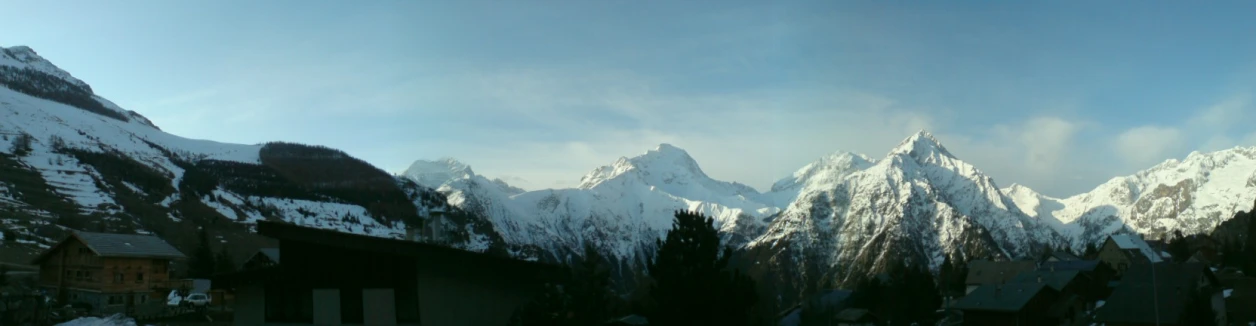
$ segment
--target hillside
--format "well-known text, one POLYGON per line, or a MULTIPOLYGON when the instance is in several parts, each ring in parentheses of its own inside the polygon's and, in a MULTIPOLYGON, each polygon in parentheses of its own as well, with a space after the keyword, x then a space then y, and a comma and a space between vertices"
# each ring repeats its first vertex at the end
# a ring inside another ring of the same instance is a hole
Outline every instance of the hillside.
POLYGON ((444 196, 408 180, 397 178, 367 163, 331 148, 284 143, 243 145, 188 139, 165 133, 137 112, 124 110, 91 92, 90 87, 23 46, 0 50, 0 114, 0 132, 4 142, 0 149, 0 227, 7 237, 0 261, 24 262, 37 251, 59 240, 71 229, 159 235, 189 254, 194 246, 196 230, 204 227, 239 260, 267 242, 248 232, 257 220, 279 220, 322 228, 394 238, 404 237, 406 226, 420 225, 432 210, 443 210, 458 227, 452 228, 457 246, 482 251, 493 249, 504 253, 503 243, 486 223, 447 205, 444 196))

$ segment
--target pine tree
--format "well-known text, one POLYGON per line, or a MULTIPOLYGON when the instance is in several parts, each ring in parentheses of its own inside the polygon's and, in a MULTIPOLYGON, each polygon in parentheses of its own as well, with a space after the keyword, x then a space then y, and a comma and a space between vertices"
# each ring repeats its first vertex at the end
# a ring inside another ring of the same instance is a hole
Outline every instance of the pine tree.
POLYGON ((1168 245, 1167 250, 1170 254, 1175 262, 1183 262, 1189 258, 1190 254, 1188 240, 1182 233, 1180 230, 1175 230, 1173 237, 1168 245))
POLYGON ((511 325, 522 326, 540 325, 551 326, 565 326, 598 325, 611 317, 611 309, 616 300, 611 284, 609 269, 599 252, 593 246, 585 246, 584 255, 577 263, 569 265, 566 273, 561 276, 558 282, 546 285, 545 291, 518 311, 511 321, 511 325))
POLYGON ((594 325, 599 324, 611 317, 610 312, 614 299, 609 269, 600 253, 592 245, 585 245, 584 250, 584 255, 579 263, 573 266, 570 286, 571 308, 575 315, 573 321, 578 325, 594 325))
POLYGON ((733 249, 720 245, 720 237, 713 225, 713 219, 694 212, 679 211, 675 213, 675 219, 664 240, 658 240, 656 258, 646 266, 654 283, 649 294, 655 308, 647 315, 652 325, 672 326, 705 325, 748 325, 756 323, 752 316, 753 308, 758 300, 754 282, 739 272, 728 267, 733 249))
POLYGON ((216 255, 214 259, 215 264, 214 273, 219 274, 234 272, 236 268, 234 261, 231 257, 228 251, 227 246, 224 245, 216 255))
POLYGON ((952 262, 950 256, 944 256, 944 260, 942 264, 939 268, 939 274, 938 279, 940 280, 937 285, 939 293, 945 295, 949 293, 952 287, 951 283, 954 279, 957 269, 952 262))
POLYGON ((214 261, 214 254, 210 246, 209 237, 206 230, 202 228, 199 234, 199 244, 189 261, 189 266, 188 275, 193 278, 207 278, 213 275, 214 269, 216 265, 214 261))
POLYGON ((1086 245, 1085 250, 1083 254, 1083 258, 1089 260, 1097 259, 1098 255, 1098 250, 1093 242, 1088 242, 1086 245))
POLYGON ((33 150, 32 145, 33 138, 31 135, 24 132, 21 132, 18 136, 14 138, 11 147, 10 151, 13 155, 20 156, 25 156, 33 150))

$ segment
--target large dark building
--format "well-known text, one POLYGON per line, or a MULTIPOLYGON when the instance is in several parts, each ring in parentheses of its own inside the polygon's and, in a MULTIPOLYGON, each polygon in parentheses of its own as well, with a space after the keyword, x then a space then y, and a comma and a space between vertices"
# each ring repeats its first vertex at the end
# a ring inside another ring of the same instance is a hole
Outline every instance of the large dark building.
POLYGON ((258 234, 279 240, 279 264, 220 276, 214 281, 215 286, 233 288, 236 294, 235 321, 236 325, 289 325, 298 324, 331 325, 505 325, 515 310, 541 291, 543 281, 559 271, 555 266, 494 256, 424 243, 358 235, 272 222, 258 222, 258 234))

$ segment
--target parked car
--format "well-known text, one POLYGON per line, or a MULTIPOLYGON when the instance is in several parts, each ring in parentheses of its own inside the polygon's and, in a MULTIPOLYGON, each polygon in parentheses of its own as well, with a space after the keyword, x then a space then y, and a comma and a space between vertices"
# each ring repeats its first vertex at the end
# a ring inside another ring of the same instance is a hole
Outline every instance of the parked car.
POLYGON ((183 304, 198 307, 202 307, 207 306, 212 302, 209 296, 203 293, 194 293, 189 295, 181 301, 183 304))

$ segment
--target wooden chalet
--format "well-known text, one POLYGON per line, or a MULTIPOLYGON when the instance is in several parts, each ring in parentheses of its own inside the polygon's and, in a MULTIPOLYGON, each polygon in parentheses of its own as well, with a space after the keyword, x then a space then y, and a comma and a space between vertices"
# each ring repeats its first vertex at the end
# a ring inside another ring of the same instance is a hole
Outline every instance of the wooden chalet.
POLYGON ((980 286, 985 285, 1003 284, 1010 280, 1022 272, 1032 271, 1037 268, 1037 263, 1033 261, 996 261, 976 260, 968 263, 969 272, 966 277, 966 294, 971 293, 980 286))
POLYGON ((1084 284, 1080 293, 1087 302, 1088 309, 1093 309, 1094 303, 1109 296, 1113 288, 1111 284, 1115 278, 1115 271, 1108 265, 1097 260, 1083 260, 1075 261, 1046 262, 1039 266, 1038 271, 1054 272, 1067 271, 1078 271, 1084 284))
POLYGON ((980 286, 954 304, 952 308, 963 312, 963 325, 990 326, 1021 325, 1055 325, 1052 319, 1048 318, 1052 309, 1057 303, 1061 294, 1046 283, 1026 283, 990 284, 980 286))
POLYGON ((253 255, 247 260, 244 263, 241 270, 251 270, 274 266, 280 263, 280 256, 278 248, 263 248, 253 255))
POLYGON ((135 306, 156 302, 163 302, 164 295, 173 288, 170 278, 172 262, 187 258, 179 251, 157 236, 82 232, 77 231, 33 260, 33 264, 40 266, 39 281, 40 287, 54 294, 59 302, 84 303, 101 313, 120 312, 130 312, 135 306))
POLYGON ((234 324, 241 325, 505 325, 516 310, 543 290, 542 284, 562 271, 556 266, 466 251, 427 243, 367 236, 299 226, 285 223, 261 221, 257 225, 257 233, 278 240, 282 261, 276 265, 217 276, 213 286, 234 289, 234 324))
POLYGON ((1162 261, 1161 255, 1146 242, 1136 235, 1125 234, 1109 235, 1099 250, 1098 259, 1110 265, 1119 275, 1125 272, 1131 265, 1155 263, 1162 261))

